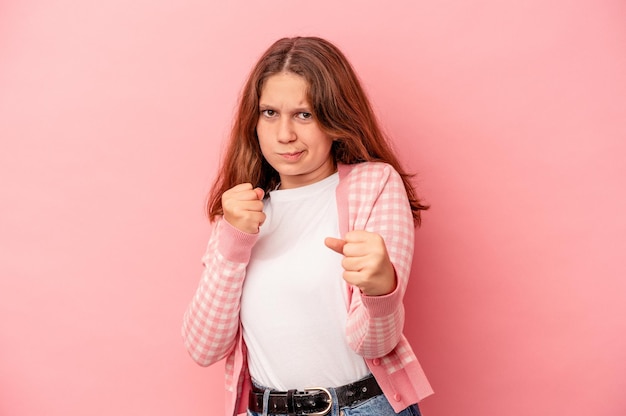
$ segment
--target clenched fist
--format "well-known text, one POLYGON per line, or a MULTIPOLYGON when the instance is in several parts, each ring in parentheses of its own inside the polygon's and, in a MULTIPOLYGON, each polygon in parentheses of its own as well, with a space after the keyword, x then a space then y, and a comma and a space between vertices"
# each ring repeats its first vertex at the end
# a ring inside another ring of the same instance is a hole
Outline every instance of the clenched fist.
POLYGON ((258 233, 260 227, 264 222, 266 217, 263 211, 264 204, 263 203, 264 191, 259 188, 253 188, 252 184, 248 183, 244 183, 235 186, 222 194, 222 205, 224 218, 227 222, 241 231, 252 234, 258 233))
POLYGON ((343 240, 330 237, 325 239, 325 245, 343 256, 342 265, 344 269, 343 278, 349 283, 359 288, 363 294, 370 296, 379 296, 388 294, 394 291, 396 287, 396 278, 394 268, 389 258, 384 240, 379 234, 361 230, 348 232, 343 240))

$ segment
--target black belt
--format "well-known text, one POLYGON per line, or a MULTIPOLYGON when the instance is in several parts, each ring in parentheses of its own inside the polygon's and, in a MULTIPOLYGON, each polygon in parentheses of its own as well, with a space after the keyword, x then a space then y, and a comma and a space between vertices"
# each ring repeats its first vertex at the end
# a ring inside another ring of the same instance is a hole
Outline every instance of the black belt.
MULTIPOLYGON (((270 391, 269 398, 268 413, 273 414, 302 415, 325 415, 329 413, 333 404, 333 399, 329 390, 321 387, 313 387, 300 390, 290 390, 286 392, 276 391, 270 391)), ((334 389, 337 396, 339 408, 353 405, 360 401, 382 394, 382 390, 372 375, 364 379, 334 389)), ((249 395, 249 409, 254 412, 262 412, 264 390, 254 386, 249 395)))

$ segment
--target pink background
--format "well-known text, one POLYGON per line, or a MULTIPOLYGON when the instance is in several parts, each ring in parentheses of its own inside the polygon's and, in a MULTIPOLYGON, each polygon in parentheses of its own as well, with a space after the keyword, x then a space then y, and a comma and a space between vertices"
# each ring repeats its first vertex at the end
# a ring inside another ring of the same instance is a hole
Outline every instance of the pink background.
POLYGON ((622 415, 626 413, 626 192, 626 3, 620 0, 434 1, 374 1, 261 2, 5 0, 0 6, 0 415, 213 415, 223 413, 222 366, 199 368, 186 356, 179 333, 182 314, 197 284, 209 227, 202 210, 242 81, 259 54, 279 36, 301 34, 325 36, 341 46, 358 70, 380 116, 409 169, 418 172, 419 191, 432 206, 416 239, 415 271, 407 298, 407 332, 437 393, 422 403, 425 416, 479 415, 622 415))

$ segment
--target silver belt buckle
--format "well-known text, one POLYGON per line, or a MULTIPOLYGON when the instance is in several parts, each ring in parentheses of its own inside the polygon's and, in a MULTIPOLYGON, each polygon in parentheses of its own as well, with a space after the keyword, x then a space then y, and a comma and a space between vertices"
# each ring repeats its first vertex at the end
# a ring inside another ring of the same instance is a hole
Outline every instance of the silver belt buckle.
POLYGON ((310 416, 308 415, 315 416, 322 416, 326 415, 331 411, 333 402, 332 396, 330 392, 327 388, 321 387, 309 387, 311 388, 306 388, 302 391, 308 392, 313 391, 323 391, 328 397, 328 407, 323 410, 319 412, 308 413, 305 415, 310 416))

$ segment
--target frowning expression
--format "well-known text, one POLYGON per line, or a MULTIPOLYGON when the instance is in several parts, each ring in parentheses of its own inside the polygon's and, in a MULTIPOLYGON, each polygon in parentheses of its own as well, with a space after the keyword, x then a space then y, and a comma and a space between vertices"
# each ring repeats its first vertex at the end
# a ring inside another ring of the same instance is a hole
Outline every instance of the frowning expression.
POLYGON ((263 156, 278 173, 281 180, 280 189, 294 188, 311 184, 323 179, 335 172, 335 166, 331 153, 332 140, 319 126, 307 97, 307 81, 302 77, 289 71, 269 76, 264 82, 259 100, 259 117, 256 130, 263 156))

